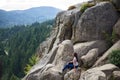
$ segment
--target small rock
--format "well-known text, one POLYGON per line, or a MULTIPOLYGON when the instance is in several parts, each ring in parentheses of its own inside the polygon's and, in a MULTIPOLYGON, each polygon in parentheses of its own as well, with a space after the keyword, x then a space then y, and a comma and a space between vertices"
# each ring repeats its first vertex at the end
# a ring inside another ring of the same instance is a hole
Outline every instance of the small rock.
POLYGON ((98 49, 96 48, 91 50, 87 53, 87 54, 81 57, 81 59, 83 63, 84 66, 86 67, 90 67, 94 64, 97 59, 98 55, 98 49))
POLYGON ((73 69, 65 74, 64 79, 65 80, 78 80, 80 77, 81 73, 81 69, 79 67, 76 71, 73 69))
POLYGON ((115 71, 114 70, 113 75, 114 80, 120 80, 120 71, 115 71))

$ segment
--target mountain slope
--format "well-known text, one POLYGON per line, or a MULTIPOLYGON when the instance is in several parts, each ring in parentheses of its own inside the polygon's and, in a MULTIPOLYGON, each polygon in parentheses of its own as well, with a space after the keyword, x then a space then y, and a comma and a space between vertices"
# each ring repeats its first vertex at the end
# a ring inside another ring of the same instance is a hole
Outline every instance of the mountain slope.
POLYGON ((22 80, 20 79, 15 79, 18 78, 23 78, 21 77, 25 76, 25 71, 24 73, 26 65, 29 64, 29 58, 31 58, 31 56, 35 55, 36 50, 39 45, 39 43, 43 42, 50 34, 51 31, 53 27, 52 27, 54 23, 54 20, 50 20, 40 23, 38 23, 36 22, 31 25, 23 26, 15 26, 11 28, 7 28, 3 29, 0 28, 0 69, 1 69, 2 66, 2 73, 1 70, 0 71, 0 80, 22 80), (6 55, 5 53, 7 52, 8 54, 6 55), (8 65, 9 62, 9 67, 8 65), (1 75, 2 74, 2 77, 1 75))
POLYGON ((52 7, 48 7, 42 6, 44 7, 29 8, 31 9, 24 10, 20 10, 8 11, 0 10, 0 27, 10 27, 14 25, 31 24, 35 22, 43 22, 43 21, 55 18, 56 14, 60 11, 62 10, 52 7))
MULTIPOLYGON (((118 67, 112 64, 107 64, 110 62, 108 58, 110 53, 114 50, 116 50, 120 49, 120 41, 115 43, 114 45, 114 43, 116 38, 120 40, 120 39, 115 33, 120 31, 120 22, 116 23, 119 19, 120 21, 118 14, 120 15, 116 10, 114 6, 111 2, 101 2, 97 4, 91 5, 93 6, 87 6, 93 4, 90 2, 85 2, 87 3, 83 3, 80 5, 73 5, 72 8, 66 11, 59 13, 56 18, 55 25, 56 28, 48 39, 39 46, 39 50, 36 52, 41 56, 39 62, 35 65, 33 67, 29 72, 22 80, 111 80, 111 78, 115 76, 114 72, 118 67), (73 66, 73 70, 69 69, 69 65, 67 63, 74 59, 73 53, 77 53, 78 55, 78 59, 79 67, 81 68, 76 69, 75 70, 73 66), (118 31, 113 30, 115 25, 118 31), (67 68, 68 70, 63 71, 64 68, 67 68), (114 33, 115 35, 117 37, 112 37, 114 33), (97 67, 100 66, 102 67, 97 67)), ((119 60, 120 61, 117 56, 113 58, 119 60)), ((120 78, 116 79, 113 80, 120 80, 120 78)), ((118 33, 117 34, 120 36, 120 34, 118 33)))

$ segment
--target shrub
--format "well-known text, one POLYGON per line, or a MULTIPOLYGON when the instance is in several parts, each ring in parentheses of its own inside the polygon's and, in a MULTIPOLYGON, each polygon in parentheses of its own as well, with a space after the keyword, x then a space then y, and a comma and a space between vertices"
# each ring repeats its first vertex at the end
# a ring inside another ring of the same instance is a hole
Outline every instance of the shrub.
POLYGON ((77 8, 73 5, 71 6, 70 7, 69 5, 68 10, 71 10, 77 8))
POLYGON ((17 75, 16 77, 13 73, 10 79, 11 80, 22 80, 17 77, 17 75))
POLYGON ((115 50, 111 52, 108 59, 109 59, 109 62, 119 67, 120 67, 120 50, 115 50))
POLYGON ((30 70, 32 67, 32 66, 36 64, 38 60, 38 57, 35 55, 34 55, 30 58, 29 59, 29 63, 27 64, 26 65, 24 69, 24 73, 27 74, 30 70))
POLYGON ((94 3, 85 3, 83 4, 82 5, 80 11, 83 12, 88 8, 94 6, 94 3))
POLYGON ((111 38, 111 40, 114 44, 118 39, 118 37, 114 30, 113 30, 111 38))

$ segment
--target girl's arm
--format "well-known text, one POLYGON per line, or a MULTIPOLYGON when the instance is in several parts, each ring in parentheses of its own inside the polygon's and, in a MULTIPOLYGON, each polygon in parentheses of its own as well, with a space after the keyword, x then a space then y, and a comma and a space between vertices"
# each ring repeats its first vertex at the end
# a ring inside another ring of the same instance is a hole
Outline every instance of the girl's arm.
POLYGON ((76 63, 77 61, 75 57, 74 56, 73 63, 75 72, 76 70, 76 63))
POLYGON ((76 63, 76 58, 74 57, 72 62, 73 62, 74 67, 76 63))

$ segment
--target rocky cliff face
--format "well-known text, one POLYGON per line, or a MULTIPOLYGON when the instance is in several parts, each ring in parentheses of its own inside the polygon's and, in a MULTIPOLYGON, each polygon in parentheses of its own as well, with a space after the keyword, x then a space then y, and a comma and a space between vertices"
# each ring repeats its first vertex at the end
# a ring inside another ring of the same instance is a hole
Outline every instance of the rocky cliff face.
POLYGON ((115 49, 120 49, 119 42, 119 41, 109 49, 110 46, 107 43, 105 34, 111 35, 114 27, 115 31, 119 36, 119 32, 118 30, 120 26, 119 23, 118 18, 119 20, 119 15, 112 3, 108 2, 102 2, 93 6, 88 8, 83 12, 80 11, 81 5, 75 5, 75 8, 71 10, 61 12, 57 15, 56 20, 56 25, 55 23, 56 28, 53 31, 50 38, 49 38, 39 46, 38 55, 40 56, 40 60, 30 71, 24 78, 23 80, 110 80, 111 77, 113 73, 113 71, 120 69, 119 68, 112 64, 106 64, 108 63, 106 59, 109 53, 107 52, 110 52, 115 49), (72 60, 73 56, 72 56, 74 52, 78 53, 79 63, 81 68, 79 68, 77 72, 73 70, 69 72, 69 71, 62 73, 62 69, 66 63, 72 60), (88 70, 84 70, 84 66, 88 68, 88 70), (93 68, 91 69, 89 71, 89 68, 93 68), (94 66, 94 68, 91 67, 94 66))

